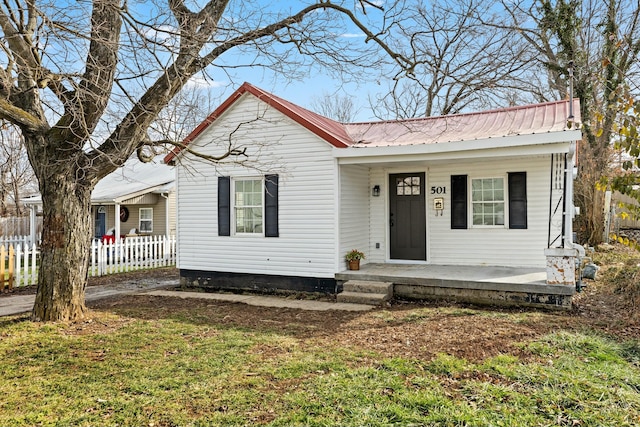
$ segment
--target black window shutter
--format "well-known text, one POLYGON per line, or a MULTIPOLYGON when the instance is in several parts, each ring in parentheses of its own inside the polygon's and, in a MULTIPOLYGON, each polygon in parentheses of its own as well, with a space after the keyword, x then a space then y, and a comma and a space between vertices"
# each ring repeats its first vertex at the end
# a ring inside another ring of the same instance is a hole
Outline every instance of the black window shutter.
POLYGON ((230 224, 231 212, 230 177, 222 177, 218 177, 218 236, 230 236, 231 230, 230 224))
POLYGON ((509 229, 527 229, 527 206, 526 183, 526 172, 514 172, 508 174, 509 209, 509 229))
POLYGON ((451 229, 467 229, 467 220, 468 216, 467 211, 467 175, 451 175, 451 229))
POLYGON ((279 237, 278 216, 278 175, 265 175, 265 236, 266 237, 279 237))

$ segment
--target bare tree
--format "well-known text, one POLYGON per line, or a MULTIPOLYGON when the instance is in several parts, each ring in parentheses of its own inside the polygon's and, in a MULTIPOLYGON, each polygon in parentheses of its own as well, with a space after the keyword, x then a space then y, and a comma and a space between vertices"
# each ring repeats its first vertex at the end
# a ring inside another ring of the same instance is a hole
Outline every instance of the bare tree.
POLYGON ((316 112, 324 116, 343 123, 347 123, 353 121, 357 112, 353 102, 353 98, 347 95, 333 94, 324 92, 322 96, 314 98, 311 103, 311 108, 316 112))
POLYGON ((382 15, 373 20, 369 1, 335 2, 328 0, 308 2, 297 10, 288 4, 275 2, 267 7, 259 1, 209 0, 197 11, 194 3, 181 0, 140 4, 117 0, 37 3, 29 0, 8 0, 0 6, 1 51, 0 86, 0 118, 20 127, 29 158, 38 179, 43 203, 43 231, 37 295, 31 319, 42 321, 82 318, 86 310, 84 300, 91 236, 90 194, 96 183, 125 162, 135 151, 142 160, 148 158, 145 149, 170 140, 154 140, 149 134, 149 127, 174 96, 199 72, 229 72, 236 66, 270 67, 292 75, 312 65, 334 65, 337 73, 345 72, 350 65, 371 63, 381 49, 395 61, 404 61, 384 43, 399 10, 395 7, 375 11, 382 15), (347 27, 363 32, 369 44, 356 45, 340 37, 347 27), (236 56, 226 58, 235 50, 236 56))
POLYGON ((487 25, 484 21, 500 21, 501 17, 495 14, 493 1, 471 0, 448 0, 435 2, 419 3, 412 8, 412 19, 404 22, 398 33, 400 46, 405 40, 411 40, 408 45, 399 47, 414 65, 410 73, 404 74, 393 80, 386 95, 378 96, 370 102, 375 115, 383 119, 392 116, 399 119, 458 113, 470 109, 484 109, 539 98, 533 91, 536 86, 528 83, 536 77, 527 73, 527 66, 532 59, 532 48, 509 30, 487 25))
POLYGON ((546 87, 557 97, 563 98, 568 97, 569 80, 569 68, 573 70, 575 91, 574 95, 580 99, 582 126, 585 141, 580 151, 579 166, 580 171, 575 189, 575 200, 581 211, 576 227, 583 241, 596 244, 602 241, 603 230, 602 195, 597 189, 599 182, 609 174, 610 149, 620 117, 627 102, 620 102, 621 96, 631 88, 631 94, 637 96, 640 89, 637 84, 640 78, 640 5, 636 2, 589 0, 539 0, 534 2, 524 0, 516 2, 503 2, 505 20, 501 23, 491 22, 492 26, 511 31, 527 42, 536 51, 536 61, 532 64, 536 73, 547 77, 546 87))
POLYGON ((21 216, 23 213, 20 201, 23 196, 31 194, 37 191, 37 184, 35 176, 24 151, 24 146, 19 131, 12 126, 5 126, 0 132, 0 216, 6 216, 10 214, 21 216))

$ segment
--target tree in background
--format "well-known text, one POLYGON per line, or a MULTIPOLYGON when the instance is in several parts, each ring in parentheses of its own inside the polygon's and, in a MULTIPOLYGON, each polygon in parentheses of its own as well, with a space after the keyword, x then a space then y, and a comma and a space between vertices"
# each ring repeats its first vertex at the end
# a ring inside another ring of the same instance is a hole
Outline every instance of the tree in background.
POLYGON ((353 98, 347 95, 331 94, 324 92, 321 97, 314 98, 311 103, 311 109, 319 114, 342 123, 349 123, 353 121, 357 112, 353 100, 353 98))
POLYGON ((22 197, 32 194, 37 191, 37 183, 32 169, 24 152, 24 146, 19 131, 11 126, 5 126, 5 128, 0 130, 0 216, 3 217, 11 215, 19 216, 23 216, 23 209, 20 201, 22 197))
POLYGON ((640 48, 640 4, 615 0, 536 0, 538 1, 503 2, 502 5, 510 20, 499 28, 508 29, 519 35, 536 50, 537 68, 541 74, 546 75, 548 88, 560 98, 568 97, 568 70, 573 63, 575 96, 580 99, 584 141, 580 144, 578 161, 579 173, 575 188, 575 202, 582 212, 575 220, 580 242, 596 244, 602 241, 603 231, 603 194, 598 189, 598 183, 610 176, 611 146, 620 122, 624 123, 624 111, 628 103, 620 101, 619 94, 626 88, 638 92, 638 87, 632 85, 640 79, 638 55, 640 48))
POLYGON ((43 231, 37 293, 31 319, 41 321, 77 319, 85 314, 85 295, 92 228, 90 210, 91 191, 99 180, 119 167, 135 152, 142 161, 151 158, 157 145, 175 142, 167 138, 156 139, 148 130, 160 113, 194 76, 212 80, 211 73, 229 73, 237 66, 268 67, 293 78, 308 71, 310 66, 329 66, 337 75, 345 75, 359 65, 366 67, 380 62, 380 52, 386 52, 391 61, 404 62, 385 42, 390 26, 395 25, 400 8, 391 5, 383 11, 368 0, 350 2, 316 1, 297 7, 284 2, 210 0, 204 3, 169 0, 165 3, 112 0, 36 2, 25 0, 11 0, 0 5, 1 52, 0 83, 0 118, 20 128, 30 162, 38 179, 43 205, 43 231), (356 43, 340 36, 347 28, 364 33, 367 43, 356 43))
POLYGON ((530 44, 509 28, 502 28, 504 16, 498 13, 495 2, 483 0, 447 0, 435 2, 418 2, 412 5, 408 14, 411 18, 404 21, 397 32, 396 49, 412 61, 413 66, 410 73, 398 73, 396 78, 390 80, 387 94, 378 96, 370 100, 371 108, 379 119, 401 119, 452 114, 473 110, 480 110, 519 104, 542 98, 539 91, 543 84, 536 84, 537 74, 529 72, 535 53, 530 44))

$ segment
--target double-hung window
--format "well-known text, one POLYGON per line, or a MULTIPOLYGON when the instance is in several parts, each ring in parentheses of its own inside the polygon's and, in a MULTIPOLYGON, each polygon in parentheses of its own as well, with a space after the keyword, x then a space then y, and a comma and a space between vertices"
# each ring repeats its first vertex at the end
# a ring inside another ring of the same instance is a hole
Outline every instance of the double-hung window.
POLYGON ((236 179, 234 182, 234 204, 235 234, 253 233, 262 234, 263 230, 263 201, 264 185, 262 179, 236 179))
POLYGON ((501 177, 497 178, 489 178, 471 179, 472 223, 475 226, 504 226, 505 222, 505 191, 504 178, 501 177))
POLYGON ((262 235, 266 237, 279 237, 278 206, 278 196, 279 184, 278 175, 265 175, 264 177, 244 178, 233 178, 226 176, 218 176, 218 235, 222 236, 241 235, 262 235))
POLYGON ((451 175, 451 229, 468 229, 468 218, 472 227, 504 227, 508 218, 508 229, 527 229, 527 172, 508 172, 506 177, 470 178, 466 175, 451 175), (470 184, 470 195, 468 189, 468 184, 470 184), (468 204, 470 204, 470 212, 468 212, 468 204))
POLYGON ((139 231, 142 235, 142 233, 153 233, 153 208, 139 208, 139 231))

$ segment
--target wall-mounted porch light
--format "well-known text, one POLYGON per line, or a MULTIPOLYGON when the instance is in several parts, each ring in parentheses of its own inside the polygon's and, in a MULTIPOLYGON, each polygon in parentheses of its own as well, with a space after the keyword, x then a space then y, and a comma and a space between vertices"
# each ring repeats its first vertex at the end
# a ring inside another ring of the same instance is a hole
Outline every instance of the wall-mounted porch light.
POLYGON ((380 196, 380 190, 381 192, 380 185, 374 185, 372 189, 372 195, 373 197, 377 197, 380 196))

